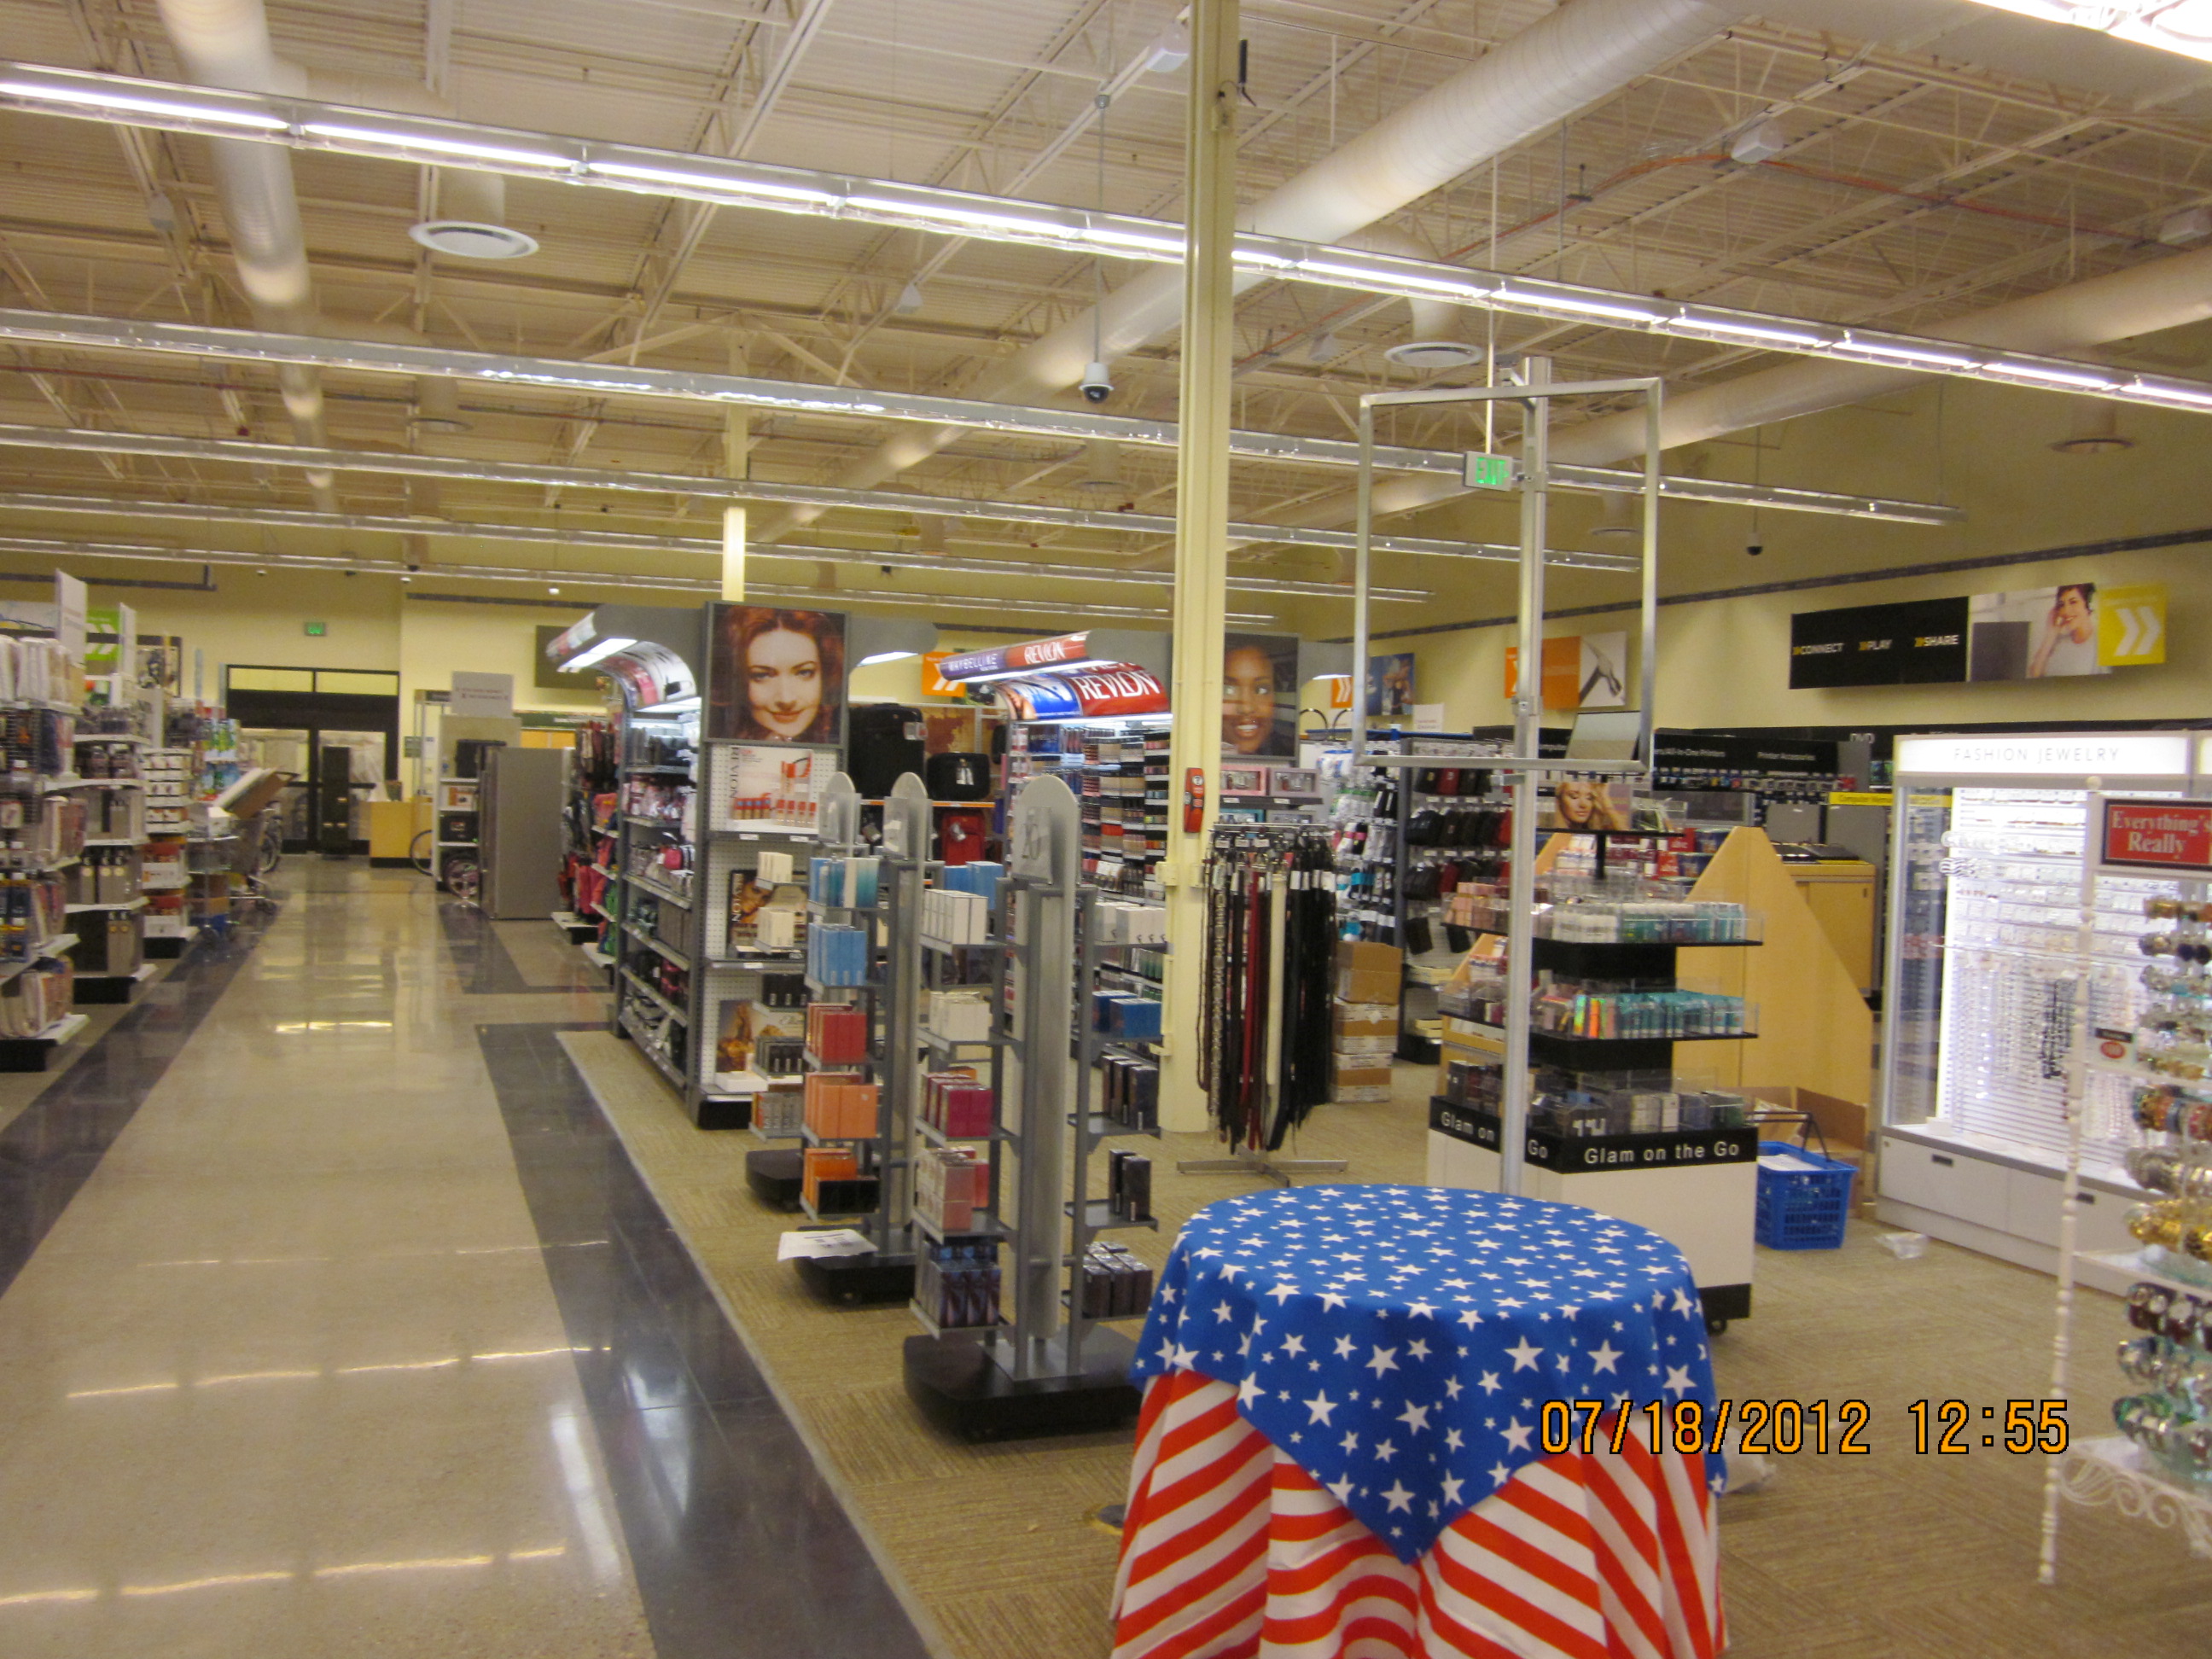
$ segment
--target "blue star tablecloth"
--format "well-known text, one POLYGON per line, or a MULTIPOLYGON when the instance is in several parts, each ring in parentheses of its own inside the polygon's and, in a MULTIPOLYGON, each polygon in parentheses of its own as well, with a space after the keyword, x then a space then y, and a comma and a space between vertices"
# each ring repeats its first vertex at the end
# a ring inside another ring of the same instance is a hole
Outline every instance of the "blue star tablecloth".
POLYGON ((1701 1403, 1710 1426, 1715 1399, 1704 1317, 1692 1275, 1678 1249, 1650 1231, 1573 1206, 1462 1189, 1396 1186, 1326 1186, 1275 1190, 1212 1203, 1183 1228, 1157 1287, 1132 1375, 1139 1380, 1185 1368, 1238 1388, 1241 1413, 1407 1563, 1419 1559, 1456 1518, 1541 1456, 1540 1409, 1546 1400, 1701 1403))

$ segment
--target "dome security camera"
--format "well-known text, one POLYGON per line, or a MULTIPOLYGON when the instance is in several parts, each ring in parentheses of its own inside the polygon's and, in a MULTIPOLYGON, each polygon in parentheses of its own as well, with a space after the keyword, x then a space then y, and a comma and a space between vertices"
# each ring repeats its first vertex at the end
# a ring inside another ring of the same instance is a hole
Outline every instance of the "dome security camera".
POLYGON ((1111 396, 1114 389, 1107 367, 1102 361, 1093 361, 1087 366, 1080 383, 1080 388, 1085 397, 1094 404, 1104 402, 1111 396))
POLYGON ((1745 550, 1748 556, 1757 557, 1762 555, 1765 550, 1762 543, 1751 543, 1747 544, 1745 550))

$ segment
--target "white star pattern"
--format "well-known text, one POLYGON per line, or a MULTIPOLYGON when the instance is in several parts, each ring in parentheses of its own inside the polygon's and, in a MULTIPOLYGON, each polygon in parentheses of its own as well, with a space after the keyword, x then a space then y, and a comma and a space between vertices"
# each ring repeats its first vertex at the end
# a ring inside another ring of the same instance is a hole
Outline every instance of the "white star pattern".
POLYGON ((1406 1561, 1413 1561, 1460 1516, 1543 1455, 1534 1429, 1547 1401, 1600 1398, 1623 1410, 1690 1397, 1711 1404, 1711 1361, 1694 1283, 1674 1248, 1641 1229, 1569 1206, 1440 1188, 1338 1185, 1250 1194, 1205 1206, 1186 1225, 1163 1271, 1133 1370, 1138 1381, 1189 1370, 1234 1389, 1238 1412, 1406 1561), (1304 1370, 1304 1394, 1278 1386, 1304 1370))

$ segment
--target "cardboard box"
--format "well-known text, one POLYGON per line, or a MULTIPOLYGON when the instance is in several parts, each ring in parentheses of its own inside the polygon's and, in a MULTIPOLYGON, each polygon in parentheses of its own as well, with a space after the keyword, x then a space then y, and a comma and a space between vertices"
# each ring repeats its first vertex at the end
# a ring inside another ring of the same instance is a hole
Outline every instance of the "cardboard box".
POLYGON ((1401 975, 1399 968, 1375 969, 1356 969, 1339 966, 1334 988, 1339 1000, 1370 1004, 1395 1004, 1401 988, 1401 975))
POLYGON ((1392 1074, 1391 1068, 1387 1064, 1377 1066, 1350 1066, 1340 1063, 1334 1069, 1334 1085, 1340 1099, 1345 1088, 1381 1087, 1387 1091, 1390 1085, 1392 1074))
POLYGON ((1377 1002, 1358 1003, 1337 1000, 1333 1006, 1332 1029, 1334 1038, 1340 1042, 1347 1039, 1380 1036, 1395 1038, 1398 1023, 1398 1012, 1395 998, 1377 1002))

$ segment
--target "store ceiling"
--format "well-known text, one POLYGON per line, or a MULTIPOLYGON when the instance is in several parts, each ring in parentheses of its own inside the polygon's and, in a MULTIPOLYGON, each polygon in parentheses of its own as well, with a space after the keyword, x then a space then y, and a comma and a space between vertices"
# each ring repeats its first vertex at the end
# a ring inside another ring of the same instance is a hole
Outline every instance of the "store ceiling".
MULTIPOLYGON (((2178 252, 2155 238, 2173 215, 2212 204, 2212 66, 1948 0, 1782 0, 1382 222, 1431 257, 1601 286, 1908 330, 2178 252), (1761 118, 1776 121, 1782 148, 1753 166, 1726 155, 1761 118)), ((1173 0, 356 0, 268 3, 276 52, 318 76, 411 82, 472 122, 804 166, 1152 216, 1180 215, 1182 77, 1132 69, 1174 19, 1173 0), (1118 77, 1101 151, 1095 96, 1118 77)), ((497 264, 429 256, 406 235, 426 206, 426 169, 332 154, 289 156, 324 331, 564 360, 595 359, 951 397, 1145 267, 847 222, 721 209, 693 237, 690 208, 655 198, 512 180, 505 222, 538 240, 535 256, 497 264)), ((0 112, 0 303, 43 310, 252 327, 205 139, 0 112)), ((1240 176, 1255 199, 1556 9, 1544 0, 1245 0, 1251 71, 1240 176)), ((464 386, 461 432, 422 432, 407 379, 333 369, 320 375, 331 447, 665 474, 720 472, 729 441, 718 408, 526 386, 464 386)), ((0 349, 0 422, 286 443, 294 434, 268 366, 21 343, 0 349)), ((986 598, 1002 580, 965 570, 977 560, 1157 568, 1158 536, 941 518, 838 508, 785 535, 759 569, 771 581, 986 598), (929 571, 911 558, 945 551, 964 569, 929 571)), ((1342 439, 1362 391, 1435 382, 1382 355, 1410 336, 1404 303, 1267 283, 1239 301, 1238 426, 1342 439)), ((975 431, 909 468, 892 485, 927 495, 1171 514, 1172 452, 975 431)), ((720 500, 479 481, 421 482, 364 470, 336 478, 344 513, 698 538, 719 533, 720 500)), ((0 489, 298 510, 314 506, 304 474, 184 457, 0 450, 0 489)), ((149 0, 0 0, 0 40, 18 60, 179 80, 180 58, 149 0)), ((1773 367, 1772 356, 1637 333, 1469 313, 1458 325, 1470 342, 1553 354, 1559 376, 1659 374, 1685 390, 1773 367)), ((399 535, 40 514, 0 506, 15 535, 395 557, 399 535)), ((755 477, 795 484, 837 483, 893 428, 845 416, 756 411, 749 428, 755 477)), ((1408 555, 1382 561, 1382 579, 1437 597, 1383 607, 1379 628, 1498 609, 1488 568, 1408 555)), ((1292 523, 1338 510, 1342 471, 1251 461, 1235 471, 1233 516, 1292 523)), ((1176 368, 1171 334, 1117 357, 1110 413, 1172 419, 1176 368)), ((1941 556, 1931 532, 1884 527, 1872 538, 1809 538, 1799 574, 1941 556)), ((413 547, 423 562, 548 568, 544 544, 437 537, 413 547)), ((1339 553, 1253 544, 1238 559, 1253 580, 1333 578, 1339 553)), ((570 568, 709 576, 702 555, 590 548, 570 568)), ((1931 498, 1929 477, 1778 477, 1765 481, 1931 498)), ((1163 590, 1028 576, 1031 595, 1120 604, 1163 590)), ((2199 374, 2201 343, 2186 336, 2116 354, 2135 366, 2199 374)), ((1447 449, 1468 441, 1442 421, 1406 419, 1393 441, 1447 449)), ((1246 593, 1239 605, 1312 623, 1295 597, 1246 593)), ((1706 586, 1714 561, 1686 557, 1668 584, 1706 586)), ((1731 540, 1740 510, 1696 508, 1731 540)), ((1563 516, 1576 537, 1595 520, 1595 502, 1563 516)))

